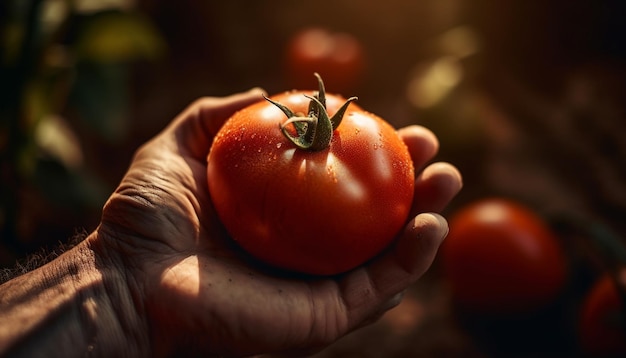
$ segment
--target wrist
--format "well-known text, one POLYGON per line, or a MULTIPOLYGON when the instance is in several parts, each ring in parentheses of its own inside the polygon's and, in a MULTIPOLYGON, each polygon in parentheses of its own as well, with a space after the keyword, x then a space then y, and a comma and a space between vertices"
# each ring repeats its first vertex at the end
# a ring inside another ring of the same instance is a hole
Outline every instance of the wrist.
POLYGON ((121 266, 115 264, 115 258, 102 249, 100 235, 96 232, 73 248, 47 264, 0 285, 0 356, 45 356, 49 357, 98 356, 149 356, 149 349, 146 326, 141 314, 139 300, 134 297, 121 266))
POLYGON ((109 236, 104 232, 97 230, 82 243, 85 257, 91 255, 93 259, 93 267, 100 279, 88 290, 82 290, 83 295, 82 299, 85 313, 85 326, 92 327, 96 330, 97 342, 92 348, 100 355, 109 356, 126 356, 141 357, 150 355, 149 328, 144 313, 143 292, 140 286, 130 273, 118 251, 111 248, 110 243, 117 239, 109 236), (98 312, 93 311, 95 305, 98 312))

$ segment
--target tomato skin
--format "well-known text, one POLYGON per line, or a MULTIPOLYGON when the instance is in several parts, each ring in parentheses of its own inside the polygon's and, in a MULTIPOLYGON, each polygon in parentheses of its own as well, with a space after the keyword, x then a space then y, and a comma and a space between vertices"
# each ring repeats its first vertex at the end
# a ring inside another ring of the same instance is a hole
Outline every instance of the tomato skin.
POLYGON ((294 34, 286 46, 285 55, 285 61, 286 77, 288 84, 294 88, 308 88, 311 83, 311 73, 317 72, 324 78, 327 88, 332 88, 335 92, 344 93, 353 90, 359 85, 365 71, 365 52, 361 43, 356 37, 349 33, 333 32, 323 28, 311 27, 302 30, 294 34))
MULTIPOLYGON (((584 354, 595 357, 626 357, 626 326, 624 322, 625 308, 623 298, 619 295, 615 279, 607 273, 601 276, 592 286, 583 302, 579 324, 580 344, 584 354)), ((617 278, 624 289, 626 287, 626 268, 622 268, 617 278)))
POLYGON ((445 278, 449 284, 453 300, 462 307, 473 312, 513 315, 530 312, 538 309, 554 300, 565 284, 567 273, 567 264, 556 237, 541 219, 527 208, 510 200, 499 198, 489 198, 472 203, 458 211, 450 220, 450 232, 443 245, 441 255, 445 278))
MULTIPOLYGON (((208 159, 209 190, 218 215, 233 239, 253 256, 269 264, 283 269, 316 275, 331 275, 346 271, 359 265, 376 255, 390 243, 406 223, 412 203, 414 188, 414 168, 406 146, 391 126, 380 118, 364 111, 354 103, 350 104, 339 127, 335 130, 329 148, 314 152, 298 149, 283 135, 278 125, 286 121, 286 116, 274 105, 265 100, 242 110, 229 119, 216 135, 208 159)), ((306 113, 309 102, 303 93, 294 91, 280 94, 270 98, 298 112, 306 113)), ((338 96, 326 94, 328 114, 332 116, 346 100, 338 96)))

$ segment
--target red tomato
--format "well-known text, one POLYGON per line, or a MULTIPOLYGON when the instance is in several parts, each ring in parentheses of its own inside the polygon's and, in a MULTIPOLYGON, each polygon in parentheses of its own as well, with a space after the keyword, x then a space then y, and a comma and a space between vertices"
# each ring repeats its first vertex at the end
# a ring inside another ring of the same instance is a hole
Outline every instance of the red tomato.
POLYGON ((595 357, 626 357, 626 312, 624 300, 626 296, 620 296, 616 282, 621 285, 621 290, 626 290, 626 269, 622 269, 619 276, 615 278, 608 274, 603 275, 592 287, 583 303, 579 329, 581 347, 586 354, 595 357))
MULTIPOLYGON (((373 257, 389 244, 406 223, 413 199, 414 185, 414 168, 406 146, 391 126, 381 118, 365 111, 355 104, 349 104, 340 125, 334 130, 327 146, 316 150, 300 149, 282 133, 281 126, 292 136, 297 134, 294 124, 286 125, 287 115, 270 101, 261 101, 237 113, 227 121, 216 136, 208 158, 208 176, 210 193, 219 217, 234 240, 248 252, 262 261, 283 269, 318 275, 332 275, 351 269, 373 257)), ((310 107, 312 92, 293 91, 272 96, 271 100, 290 108, 296 116, 306 117, 310 107)), ((343 98, 335 95, 326 95, 326 111, 331 117, 347 101, 343 98)))
POLYGON ((474 312, 501 314, 517 314, 534 310, 539 308, 555 299, 566 280, 566 261, 555 236, 541 219, 526 207, 505 199, 484 199, 469 205, 457 212, 450 220, 450 232, 443 245, 441 255, 445 278, 449 283, 454 300, 461 306, 474 312))
POLYGON ((317 72, 324 78, 328 87, 339 93, 344 93, 355 89, 363 76, 365 65, 365 57, 363 48, 359 40, 354 36, 348 33, 334 33, 322 28, 308 28, 295 34, 286 46, 285 61, 286 77, 288 84, 294 88, 309 88, 312 73, 317 72))

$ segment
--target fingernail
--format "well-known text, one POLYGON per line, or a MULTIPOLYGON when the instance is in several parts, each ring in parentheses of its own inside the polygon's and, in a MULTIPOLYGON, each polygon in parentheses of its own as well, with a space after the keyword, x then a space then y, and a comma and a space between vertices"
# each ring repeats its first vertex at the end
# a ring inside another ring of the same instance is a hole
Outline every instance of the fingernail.
POLYGON ((258 93, 260 95, 267 95, 267 93, 263 88, 259 87, 253 87, 246 92, 250 93, 254 93, 254 94, 258 93))
POLYGON ((440 214, 436 213, 430 213, 438 222, 439 223, 439 227, 443 229, 443 234, 441 238, 441 241, 445 240, 449 232, 449 225, 447 219, 440 214))

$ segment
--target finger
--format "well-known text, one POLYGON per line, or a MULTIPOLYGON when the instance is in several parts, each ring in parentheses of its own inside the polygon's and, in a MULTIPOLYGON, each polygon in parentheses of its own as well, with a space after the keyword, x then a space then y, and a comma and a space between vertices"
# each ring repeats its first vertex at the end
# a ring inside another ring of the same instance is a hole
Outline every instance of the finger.
POLYGON ((430 266, 440 245, 443 241, 448 232, 448 223, 444 217, 435 213, 424 213, 417 216, 406 225, 402 233, 389 251, 369 265, 370 279, 381 293, 387 293, 386 298, 396 294, 421 277, 430 266))
POLYGON ((457 168, 450 164, 443 162, 437 162, 426 167, 418 176, 415 183, 415 190, 413 206, 411 212, 413 216, 424 212, 441 212, 458 193, 461 189, 463 185, 461 175, 457 168))
POLYGON ((398 293, 393 296, 388 300, 381 305, 380 306, 377 311, 376 311, 368 317, 362 322, 360 323, 359 327, 364 327, 374 323, 381 319, 386 312, 398 306, 402 301, 407 290, 404 290, 398 293))
POLYGON ((416 125, 412 125, 398 130, 398 133, 405 143, 406 144, 415 168, 416 173, 420 172, 427 162, 431 160, 436 154, 439 148, 439 143, 437 137, 428 129, 424 127, 416 125))
POLYGON ((175 119, 169 129, 173 132, 176 139, 176 143, 182 153, 190 155, 198 159, 204 159, 208 154, 213 138, 227 119, 239 110, 258 101, 262 100, 264 92, 261 88, 253 88, 251 90, 226 97, 205 97, 197 100, 193 103, 175 119))
POLYGON ((341 288, 350 324, 357 326, 375 314, 396 295, 405 290, 427 271, 432 263, 439 247, 448 232, 447 220, 438 214, 432 213, 424 213, 416 217, 407 225, 398 239, 388 251, 368 264, 347 274, 341 282, 341 288))

